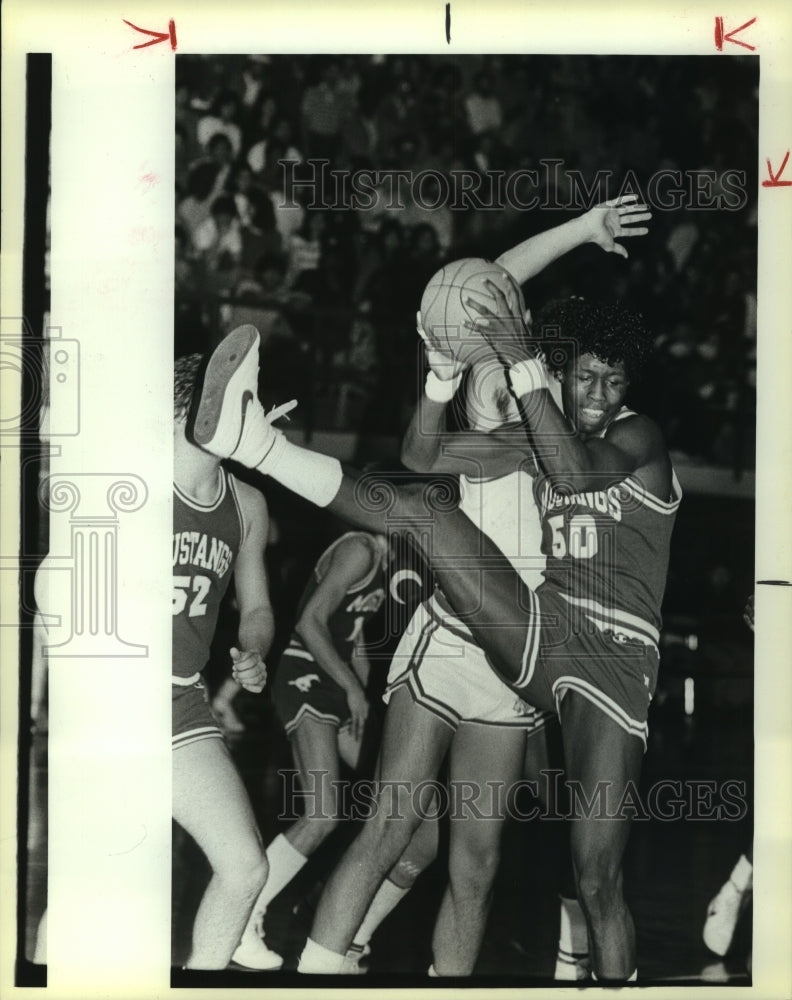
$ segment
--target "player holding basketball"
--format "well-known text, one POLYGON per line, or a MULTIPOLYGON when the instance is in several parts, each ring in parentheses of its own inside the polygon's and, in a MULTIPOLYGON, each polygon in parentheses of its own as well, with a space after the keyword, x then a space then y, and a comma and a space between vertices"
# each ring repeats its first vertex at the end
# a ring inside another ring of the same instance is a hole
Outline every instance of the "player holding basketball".
MULTIPOLYGON (((602 311, 574 299, 560 313, 562 333, 579 345, 562 372, 562 394, 569 423, 550 397, 545 370, 523 346, 524 322, 497 284, 488 286, 496 311, 474 304, 490 339, 502 337, 501 357, 506 364, 511 392, 519 401, 534 449, 544 441, 551 446, 537 452, 544 477, 538 491, 548 563, 545 584, 533 595, 500 552, 459 510, 432 513, 430 553, 437 578, 453 609, 463 618, 499 675, 520 696, 539 709, 559 713, 568 772, 589 803, 607 788, 604 816, 585 810, 574 822, 572 845, 579 897, 586 913, 597 978, 616 982, 636 978, 634 929, 622 895, 621 862, 630 824, 616 808, 624 792, 638 776, 647 732, 646 719, 658 665, 657 640, 671 529, 681 494, 659 432, 651 422, 622 407, 630 379, 636 376, 650 339, 639 320, 618 308, 602 311)), ((269 425, 255 401, 244 411, 239 402, 256 382, 254 342, 238 339, 219 348, 219 354, 247 352, 230 377, 209 379, 193 433, 212 451, 233 455, 308 499, 370 530, 384 530, 392 517, 413 530, 420 541, 428 511, 418 490, 395 490, 387 512, 362 502, 361 483, 343 473, 337 460, 292 445, 269 425)), ((338 971, 351 938, 342 929, 345 911, 356 908, 355 897, 339 902, 325 896, 301 962, 305 971, 338 971)))
MULTIPOLYGON (((387 808, 389 781, 408 781, 413 788, 436 778, 445 756, 450 754, 450 788, 465 789, 465 807, 451 810, 449 881, 434 928, 432 975, 470 975, 479 954, 499 860, 506 805, 493 789, 511 787, 522 776, 526 737, 533 743, 529 757, 539 765, 549 758, 541 734, 551 713, 536 712, 514 693, 487 667, 486 657, 463 622, 456 618, 440 590, 418 608, 393 657, 385 698, 388 704, 378 773, 382 786, 375 810, 329 879, 325 892, 340 900, 354 897, 357 909, 348 911, 349 931, 355 931, 344 971, 355 971, 353 956, 362 955, 375 928, 414 883, 417 868, 432 860, 426 845, 434 843, 422 803, 411 803, 404 815, 387 808), (370 906, 360 927, 355 929, 352 915, 370 906)), ((542 581, 541 530, 533 493, 532 473, 518 467, 526 460, 526 448, 516 452, 513 446, 494 448, 487 433, 501 427, 521 427, 519 411, 510 396, 500 364, 491 360, 474 365, 467 385, 465 415, 475 434, 443 434, 447 404, 458 386, 463 366, 425 345, 431 371, 401 452, 404 464, 415 471, 448 473, 460 477, 461 509, 496 542, 529 587, 535 589, 542 581)), ((584 229, 578 223, 540 234, 503 256, 524 282, 578 242, 584 229)), ((557 963, 558 975, 584 976, 587 954, 585 923, 574 899, 563 900, 563 961, 557 963)), ((617 224, 618 208, 607 206, 594 211, 603 245, 622 252, 604 226, 607 217, 617 224)), ((522 315, 525 309, 521 294, 504 270, 504 286, 522 315)), ((631 217, 647 218, 644 207, 628 203, 631 217)))
POLYGON ((172 677, 173 740, 173 817, 201 847, 212 869, 211 879, 199 906, 192 934, 192 945, 186 968, 224 970, 238 944, 252 907, 267 878, 267 862, 249 799, 209 707, 200 673, 207 661, 222 598, 233 572, 239 608, 239 648, 230 649, 234 678, 248 691, 259 693, 267 681, 264 658, 275 632, 263 559, 269 524, 265 500, 259 492, 235 479, 221 466, 220 459, 187 440, 185 428, 201 362, 199 354, 176 360, 174 391, 174 477, 172 677))
POLYGON ((273 686, 273 703, 290 742, 303 793, 309 791, 311 805, 301 818, 267 847, 270 876, 254 907, 241 942, 233 957, 236 963, 253 969, 276 969, 282 965, 282 958, 263 944, 263 923, 268 905, 296 875, 339 823, 337 795, 341 759, 355 771, 357 767, 370 706, 365 691, 369 666, 363 646, 362 626, 379 610, 385 599, 385 573, 390 553, 386 537, 351 531, 337 539, 320 557, 300 601, 294 633, 280 661, 273 686))

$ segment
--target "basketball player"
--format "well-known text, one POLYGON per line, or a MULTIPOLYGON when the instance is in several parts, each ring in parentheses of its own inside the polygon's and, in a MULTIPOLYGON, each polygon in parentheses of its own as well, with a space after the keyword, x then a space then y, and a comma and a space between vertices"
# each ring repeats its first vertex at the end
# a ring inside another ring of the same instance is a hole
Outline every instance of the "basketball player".
MULTIPOLYGON (((532 775, 550 762, 542 731, 551 714, 536 712, 512 694, 494 673, 484 670, 485 656, 439 592, 417 610, 393 658, 386 695, 389 703, 380 761, 380 775, 409 776, 414 786, 434 778, 449 747, 451 788, 480 789, 461 812, 452 811, 449 880, 434 930, 432 973, 463 976, 472 972, 481 944, 499 856, 504 804, 484 799, 498 781, 506 789, 521 775, 524 739, 530 742, 525 754, 532 775), (422 733, 421 755, 411 754, 405 734, 422 733), (469 822, 476 814, 492 817, 484 822, 469 822)), ((461 509, 496 542, 532 590, 541 584, 545 558, 540 555, 541 532, 530 473, 514 466, 526 457, 503 447, 499 455, 482 434, 521 420, 499 365, 475 364, 467 385, 465 412, 481 446, 468 452, 464 434, 443 434, 446 408, 461 377, 461 367, 426 344, 431 374, 406 436, 401 459, 406 466, 420 472, 444 472, 460 475, 461 509)), ((414 810, 404 822, 381 804, 332 876, 327 890, 343 899, 352 889, 371 904, 347 954, 344 972, 358 971, 353 958, 364 955, 374 929, 413 884, 419 862, 425 866, 431 859, 426 847, 434 841, 414 810), (379 875, 388 861, 396 863, 374 896, 379 875), (370 874, 364 886, 362 872, 370 874)), ((524 283, 560 255, 589 240, 609 251, 627 255, 614 237, 645 234, 646 229, 634 226, 651 215, 630 197, 594 209, 585 216, 525 241, 498 259, 524 283)), ((561 901, 561 930, 555 977, 575 979, 588 975, 588 949, 585 919, 575 898, 571 871, 561 901)), ((425 338, 418 315, 418 332, 425 338)))
POLYGON ((263 659, 275 633, 263 556, 268 532, 268 514, 263 495, 229 475, 217 457, 189 442, 184 432, 201 361, 199 354, 176 360, 174 391, 174 484, 172 676, 173 740, 173 816, 204 852, 213 872, 196 914, 187 969, 225 969, 240 939, 253 904, 267 879, 267 862, 249 800, 219 728, 209 710, 201 677, 216 625, 220 603, 233 572, 240 614, 238 646, 230 649, 234 677, 248 692, 262 692, 267 677, 263 659))
POLYGON ((284 833, 278 835, 266 849, 270 876, 255 905, 240 944, 233 956, 235 963, 254 969, 276 969, 282 965, 282 958, 263 944, 263 922, 268 905, 304 866, 307 860, 339 824, 337 793, 341 759, 354 771, 357 767, 370 706, 365 691, 369 668, 362 640, 362 627, 381 607, 385 598, 385 571, 389 558, 388 540, 382 535, 353 532, 342 535, 321 555, 301 599, 294 632, 277 668, 273 690, 273 703, 289 739, 303 792, 310 792, 310 808, 284 833))
MULTIPOLYGON (((492 667, 518 695, 539 710, 558 712, 568 773, 589 805, 607 790, 604 810, 580 809, 573 822, 572 847, 579 899, 586 915, 596 979, 617 982, 636 978, 634 928, 622 894, 621 862, 630 822, 618 805, 639 774, 646 741, 648 704, 655 686, 658 662, 657 641, 671 530, 681 494, 659 431, 651 421, 623 407, 627 389, 648 354, 651 339, 639 318, 618 307, 597 307, 580 299, 563 303, 555 316, 564 338, 578 344, 560 373, 565 416, 551 399, 545 369, 524 347, 524 320, 495 285, 488 286, 496 311, 473 305, 492 343, 510 341, 507 376, 542 473, 537 485, 547 564, 544 583, 534 595, 499 551, 459 510, 433 512, 429 542, 424 527, 428 513, 420 491, 406 487, 395 491, 388 511, 362 502, 364 482, 345 475, 335 459, 294 446, 270 426, 255 401, 245 411, 240 402, 256 383, 255 340, 241 335, 218 348, 219 360, 234 354, 233 374, 209 379, 193 432, 208 448, 250 464, 306 498, 370 530, 383 530, 394 517, 427 546, 442 593, 485 651, 492 667)), ((352 936, 344 930, 361 909, 354 893, 342 901, 325 892, 300 964, 305 971, 339 971, 352 936)))

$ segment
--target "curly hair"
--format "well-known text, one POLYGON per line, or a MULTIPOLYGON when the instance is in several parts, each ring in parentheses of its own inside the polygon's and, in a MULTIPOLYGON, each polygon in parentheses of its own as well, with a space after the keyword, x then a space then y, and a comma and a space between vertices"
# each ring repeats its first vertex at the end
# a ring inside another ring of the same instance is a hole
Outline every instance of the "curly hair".
POLYGON ((590 354, 610 366, 622 361, 630 381, 639 380, 653 349, 654 338, 640 314, 630 310, 618 302, 594 301, 577 297, 549 301, 539 310, 532 324, 534 336, 539 339, 547 357, 549 366, 554 370, 563 370, 574 357, 590 354))
POLYGON ((189 411, 200 371, 202 366, 203 358, 201 354, 196 353, 180 357, 174 363, 174 418, 178 421, 186 418, 189 411))

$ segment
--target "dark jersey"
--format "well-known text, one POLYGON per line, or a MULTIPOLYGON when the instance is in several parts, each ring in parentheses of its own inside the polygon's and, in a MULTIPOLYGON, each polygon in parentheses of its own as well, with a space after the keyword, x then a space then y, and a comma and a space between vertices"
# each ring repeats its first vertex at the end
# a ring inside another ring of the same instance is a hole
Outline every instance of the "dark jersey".
MULTIPOLYGON (((370 550, 372 555, 372 567, 366 575, 350 587, 338 608, 330 615, 328 626, 334 646, 342 660, 349 662, 355 645, 364 623, 378 611, 385 598, 385 585, 381 554, 376 542, 370 535, 358 532, 351 532, 343 535, 328 547, 317 562, 310 580, 304 591, 298 606, 298 619, 309 600, 325 576, 336 548, 347 539, 356 538, 363 542, 370 550)), ((310 656, 297 636, 293 635, 289 645, 290 650, 300 650, 303 655, 310 656)))
MULTIPOLYGON (((574 476, 563 488, 542 476, 537 483, 537 497, 543 528, 542 548, 547 558, 545 580, 571 606, 579 609, 582 617, 599 629, 657 644, 661 624, 660 609, 666 582, 671 534, 681 495, 676 474, 672 472, 672 489, 670 498, 662 500, 647 492, 636 477, 631 475, 603 490, 590 489, 574 493, 574 476)), ((615 419, 621 419, 634 415, 624 408, 615 419)))
POLYGON ((233 477, 221 468, 219 496, 212 504, 202 505, 174 485, 173 538, 172 675, 185 679, 199 672, 208 663, 210 646, 215 630, 221 601, 226 591, 244 534, 243 520, 233 477))

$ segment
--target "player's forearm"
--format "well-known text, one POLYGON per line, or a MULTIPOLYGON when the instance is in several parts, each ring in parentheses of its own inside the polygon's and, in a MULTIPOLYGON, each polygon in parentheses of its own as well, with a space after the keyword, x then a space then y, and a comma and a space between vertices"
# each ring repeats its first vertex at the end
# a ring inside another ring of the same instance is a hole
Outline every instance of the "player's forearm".
POLYGON ((445 415, 447 403, 430 400, 424 392, 419 399, 402 443, 401 460, 406 467, 416 472, 431 472, 440 456, 441 438, 445 428, 445 415))
POLYGON ((519 284, 523 284, 541 271, 555 260, 588 241, 590 236, 586 221, 586 216, 581 216, 526 240, 502 254, 496 261, 510 273, 519 284))
POLYGON ((271 646, 274 637, 275 627, 274 618, 270 607, 260 607, 241 615, 238 633, 240 649, 245 652, 257 650, 264 659, 271 646))
POLYGON ((634 469, 625 467, 618 451, 599 439, 584 439, 570 424, 553 399, 549 389, 542 388, 520 396, 520 402, 525 424, 540 468, 552 481, 571 482, 575 489, 603 488, 620 481, 634 469))
POLYGON ((338 654, 329 631, 324 623, 313 617, 304 615, 298 622, 295 628, 297 634, 318 665, 338 684, 346 691, 360 684, 352 669, 338 654))
POLYGON ((365 651, 365 644, 358 639, 354 649, 351 660, 351 666, 360 683, 364 689, 367 687, 370 671, 370 662, 365 651))

